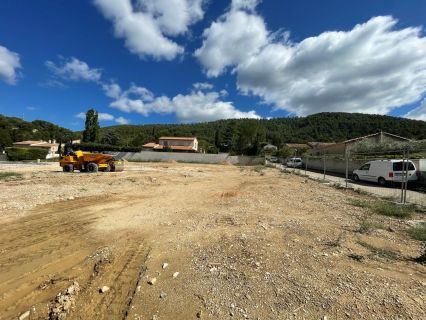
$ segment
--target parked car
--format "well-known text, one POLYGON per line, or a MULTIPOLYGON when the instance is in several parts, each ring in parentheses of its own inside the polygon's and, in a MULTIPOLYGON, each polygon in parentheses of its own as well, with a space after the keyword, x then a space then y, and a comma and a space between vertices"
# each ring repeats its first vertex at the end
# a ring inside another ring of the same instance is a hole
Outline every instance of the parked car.
POLYGON ((268 161, 273 163, 277 163, 279 160, 278 158, 274 156, 271 156, 267 158, 268 161))
MULTIPOLYGON (((364 181, 375 182, 382 186, 384 186, 390 182, 402 182, 406 171, 403 167, 407 166, 407 161, 403 165, 403 160, 399 159, 400 160, 395 159, 393 160, 376 160, 367 162, 358 169, 354 170, 352 176, 355 181, 364 181)), ((416 181, 418 178, 416 174, 416 166, 412 161, 408 161, 408 168, 407 181, 410 182, 416 181)))
POLYGON ((289 159, 286 164, 287 167, 297 168, 301 168, 303 165, 302 159, 294 157, 289 159))

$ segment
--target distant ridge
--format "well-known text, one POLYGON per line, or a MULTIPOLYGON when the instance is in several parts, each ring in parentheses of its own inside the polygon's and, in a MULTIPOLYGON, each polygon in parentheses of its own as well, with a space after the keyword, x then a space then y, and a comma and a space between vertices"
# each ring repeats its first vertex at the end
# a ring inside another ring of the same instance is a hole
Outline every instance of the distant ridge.
MULTIPOLYGON (((217 148, 221 151, 227 151, 233 144, 250 145, 268 142, 277 145, 284 143, 302 143, 314 141, 329 142, 342 141, 380 131, 387 132, 412 139, 426 139, 426 122, 417 120, 381 115, 375 115, 356 113, 320 113, 304 117, 278 118, 257 120, 251 119, 238 119, 220 120, 211 122, 190 124, 159 124, 137 125, 120 125, 100 128, 101 137, 110 131, 119 134, 121 145, 138 146, 157 139, 161 136, 195 136, 209 145, 217 148)), ((71 135, 75 138, 79 138, 82 132, 73 132, 46 121, 38 120, 28 122, 18 118, 0 115, 0 145, 6 141, 11 141, 42 139, 40 140, 58 139, 64 135, 71 135)))

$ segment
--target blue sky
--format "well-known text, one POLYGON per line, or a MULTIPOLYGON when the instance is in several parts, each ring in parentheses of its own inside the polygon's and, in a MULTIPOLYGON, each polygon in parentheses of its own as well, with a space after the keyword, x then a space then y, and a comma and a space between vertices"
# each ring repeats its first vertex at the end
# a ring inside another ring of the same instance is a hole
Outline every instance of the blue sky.
POLYGON ((360 112, 386 114, 426 120, 426 41, 424 27, 426 20, 426 0, 306 1, 269 1, 243 0, 221 1, 185 0, 99 0, 51 1, 2 0, 0 4, 0 113, 29 120, 44 119, 74 130, 83 128, 84 121, 81 113, 92 107, 100 112, 103 126, 125 123, 136 124, 210 121, 223 118, 301 116, 326 111, 360 112))

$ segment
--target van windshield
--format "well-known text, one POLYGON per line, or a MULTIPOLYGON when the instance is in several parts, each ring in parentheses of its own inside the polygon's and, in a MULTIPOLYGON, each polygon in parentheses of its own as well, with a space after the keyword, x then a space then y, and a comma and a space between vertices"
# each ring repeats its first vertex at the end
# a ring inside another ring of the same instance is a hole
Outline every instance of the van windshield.
MULTIPOLYGON (((393 165, 393 171, 403 171, 403 162, 401 161, 397 162, 394 162, 393 165)), ((415 168, 412 162, 409 162, 408 165, 408 170, 415 170, 415 168)))

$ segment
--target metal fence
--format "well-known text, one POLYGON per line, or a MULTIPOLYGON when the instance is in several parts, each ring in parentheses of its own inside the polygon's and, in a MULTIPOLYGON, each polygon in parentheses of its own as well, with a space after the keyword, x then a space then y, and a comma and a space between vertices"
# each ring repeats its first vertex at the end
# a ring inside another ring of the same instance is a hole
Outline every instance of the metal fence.
POLYGON ((287 167, 283 158, 279 167, 288 171, 332 184, 344 188, 351 188, 373 194, 402 204, 409 203, 414 203, 426 206, 426 150, 421 150, 411 153, 406 149, 381 152, 358 152, 348 153, 344 155, 340 154, 325 154, 318 156, 302 156, 302 167, 297 168, 287 167), (394 183, 387 183, 386 186, 380 186, 377 181, 370 181, 366 182, 362 181, 357 182, 353 180, 353 171, 358 169, 368 161, 377 160, 388 160, 391 159, 397 159, 402 161, 402 177, 398 176, 402 182, 394 183), (417 170, 416 174, 418 178, 416 182, 409 182, 409 172, 408 168, 409 161, 413 162, 417 170))

